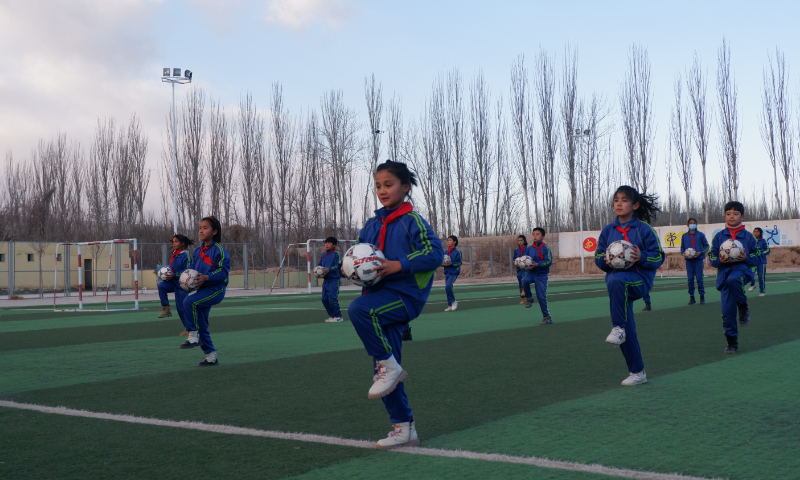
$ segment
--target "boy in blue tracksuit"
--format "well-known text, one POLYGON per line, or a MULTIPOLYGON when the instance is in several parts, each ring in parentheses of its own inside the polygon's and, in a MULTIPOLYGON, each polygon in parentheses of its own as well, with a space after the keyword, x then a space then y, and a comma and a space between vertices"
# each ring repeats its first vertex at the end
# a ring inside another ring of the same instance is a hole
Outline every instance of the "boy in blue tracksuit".
POLYGON ((456 236, 452 235, 447 238, 447 249, 446 254, 451 258, 451 264, 444 266, 445 286, 445 290, 447 298, 448 306, 445 310, 446 312, 455 311, 458 305, 453 293, 453 285, 460 274, 460 267, 462 263, 462 253, 457 249, 458 239, 456 236))
POLYGON ((628 367, 629 375, 622 383, 625 387, 646 383, 647 379, 636 330, 636 326, 633 315, 633 302, 643 297, 652 287, 656 271, 664 261, 663 251, 657 235, 647 222, 660 210, 655 203, 655 197, 641 194, 630 186, 620 186, 614 194, 614 209, 618 219, 603 228, 598 239, 598 245, 595 257, 596 265, 606 273, 606 281, 610 299, 611 318, 613 327, 605 342, 619 345, 628 367), (611 267, 606 258, 606 250, 612 242, 624 240, 633 244, 631 256, 634 263, 628 269, 616 269, 611 267))
MULTIPOLYGON (((760 227, 753 228, 753 233, 760 254, 759 259, 759 263, 755 266, 754 273, 757 273, 759 286, 759 296, 761 297, 765 296, 765 273, 767 262, 767 256, 770 252, 769 244, 763 237, 763 231, 760 227)), ((755 287, 755 274, 751 284, 747 291, 753 291, 755 287)))
POLYGON ((320 259, 318 265, 327 270, 323 278, 322 293, 321 300, 329 316, 324 322, 343 322, 338 301, 339 283, 341 272, 342 258, 336 250, 336 246, 339 240, 332 236, 326 239, 324 243, 325 247, 325 252, 320 259))
POLYGON ((179 280, 182 273, 186 270, 191 268, 191 254, 187 249, 193 244, 192 240, 185 236, 177 233, 172 239, 172 243, 173 253, 169 262, 169 267, 173 273, 165 279, 158 282, 157 287, 162 307, 162 311, 158 318, 172 317, 169 305, 168 293, 174 293, 176 308, 179 317, 184 327, 184 331, 179 336, 184 336, 188 335, 188 317, 184 314, 183 301, 188 293, 180 287, 179 280))
MULTIPOLYGON (((516 263, 516 259, 526 255, 526 250, 528 246, 527 240, 524 235, 520 235, 517 240, 518 248, 513 251, 513 259, 516 263)), ((525 293, 523 288, 522 281, 523 277, 528 273, 527 270, 523 269, 516 265, 516 274, 518 281, 519 290, 521 299, 520 303, 521 305, 525 304, 525 293)))
POLYGON ((184 302, 184 309, 191 322, 186 328, 190 328, 188 338, 179 348, 186 349, 200 345, 207 358, 197 365, 202 367, 218 365, 217 353, 210 336, 209 329, 209 315, 211 307, 220 303, 225 296, 230 268, 230 257, 226 249, 220 244, 221 238, 221 224, 215 217, 205 217, 200 221, 199 235, 202 245, 193 251, 192 264, 200 276, 194 286, 198 289, 187 296, 184 302))
POLYGON ((696 303, 694 294, 696 281, 701 304, 705 304, 704 295, 705 293, 703 276, 704 258, 710 247, 705 235, 697 230, 697 220, 691 217, 687 222, 688 232, 683 234, 681 241, 681 253, 685 258, 688 281, 688 292, 690 296, 689 306, 696 303), (691 257, 685 257, 685 251, 690 248, 697 252, 691 257))
POLYGON ((713 239, 709 257, 711 265, 718 269, 716 288, 721 292, 721 306, 724 332, 727 342, 727 346, 723 353, 732 354, 738 352, 738 337, 737 314, 738 309, 738 326, 747 326, 750 322, 750 315, 744 285, 752 280, 752 272, 751 268, 759 262, 760 255, 756 241, 752 234, 746 230, 742 221, 744 217, 744 207, 740 202, 732 201, 725 204, 725 228, 716 234, 713 239), (739 241, 745 249, 739 258, 729 258, 723 261, 720 257, 720 246, 729 239, 739 241))
POLYGON ((542 227, 537 227, 533 230, 532 237, 532 243, 526 250, 526 254, 532 258, 533 264, 526 274, 522 279, 522 285, 525 298, 525 308, 530 308, 532 305, 532 294, 530 286, 534 282, 538 302, 543 316, 542 325, 552 324, 552 322, 547 305, 546 293, 548 280, 549 269, 552 264, 552 254, 550 249, 544 241, 545 231, 542 227))
POLYGON ((435 270, 441 265, 444 254, 441 241, 437 238, 430 226, 413 208, 410 202, 405 201, 413 185, 417 184, 416 175, 410 171, 404 163, 388 160, 377 167, 375 177, 377 195, 383 207, 375 212, 375 217, 368 220, 359 235, 359 242, 377 245, 387 258, 375 270, 381 277, 379 282, 364 289, 363 295, 356 298, 348 307, 349 317, 368 354, 372 357, 375 373, 368 395, 370 399, 382 398, 395 430, 376 444, 376 448, 383 449, 419 445, 412 413, 402 381, 408 373, 401 367, 402 332, 405 325, 420 315, 430 293, 435 270))

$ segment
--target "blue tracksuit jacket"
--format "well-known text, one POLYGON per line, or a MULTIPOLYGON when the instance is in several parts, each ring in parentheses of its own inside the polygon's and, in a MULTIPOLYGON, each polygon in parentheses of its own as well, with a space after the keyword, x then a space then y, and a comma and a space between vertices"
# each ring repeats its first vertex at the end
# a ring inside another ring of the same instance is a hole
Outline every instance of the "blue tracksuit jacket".
POLYGON ((462 254, 458 248, 454 247, 449 253, 452 262, 451 265, 443 267, 443 272, 445 276, 456 276, 460 275, 460 267, 462 264, 462 254))
POLYGON ((230 256, 224 247, 220 244, 215 242, 205 253, 210 259, 211 265, 205 262, 201 255, 202 246, 195 249, 193 253, 192 264, 195 270, 202 274, 209 276, 209 280, 200 287, 204 289, 213 287, 218 288, 223 288, 227 287, 230 268, 230 256))
POLYGON ((321 256, 318 265, 329 269, 329 271, 323 278, 326 280, 332 280, 339 279, 341 275, 342 256, 334 249, 329 252, 327 251, 321 256))
POLYGON ((759 251, 759 260, 760 264, 766 265, 768 262, 767 257, 770 253, 770 248, 768 243, 763 237, 755 242, 759 251))
POLYGON ((530 273, 538 275, 545 275, 549 273, 549 269, 552 264, 552 254, 550 249, 545 242, 541 242, 539 245, 533 244, 527 247, 525 254, 531 257, 538 265, 529 271, 530 273))
POLYGON ((694 235, 688 232, 683 234, 681 241, 681 254, 683 255, 688 248, 692 248, 700 254, 695 258, 687 261, 702 261, 704 258, 710 247, 706 237, 702 232, 696 231, 694 235))
POLYGON ((751 267, 758 265, 760 262, 760 253, 755 238, 751 233, 744 229, 737 233, 736 240, 740 241, 747 252, 745 260, 740 262, 730 263, 722 263, 719 258, 720 245, 732 237, 729 229, 725 228, 714 236, 711 249, 709 253, 709 259, 712 266, 718 269, 717 280, 716 285, 718 290, 722 288, 729 275, 736 271, 741 271, 747 278, 748 283, 752 278, 752 272, 751 267))
POLYGON ((663 251, 657 235, 649 224, 640 221, 634 217, 627 225, 631 228, 627 233, 631 243, 639 247, 642 256, 641 260, 627 270, 616 270, 607 265, 605 259, 605 252, 608 245, 616 241, 625 239, 622 233, 615 228, 621 225, 618 218, 613 222, 602 229, 595 254, 595 264, 608 275, 614 275, 620 272, 627 272, 634 271, 639 273, 644 282, 645 291, 649 292, 652 288, 657 269, 663 264, 664 258, 663 251))

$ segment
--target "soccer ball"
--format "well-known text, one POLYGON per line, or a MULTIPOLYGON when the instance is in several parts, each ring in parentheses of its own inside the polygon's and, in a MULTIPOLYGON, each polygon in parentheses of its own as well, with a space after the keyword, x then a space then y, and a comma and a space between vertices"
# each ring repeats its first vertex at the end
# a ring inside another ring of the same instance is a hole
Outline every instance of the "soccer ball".
POLYGON ((186 291, 193 291, 197 290, 196 281, 200 278, 201 274, 195 270, 191 269, 187 269, 181 274, 179 282, 182 289, 186 291))
POLYGON ((355 284, 364 287, 369 287, 379 282, 382 276, 375 274, 375 269, 382 264, 377 258, 385 259, 384 254, 374 245, 366 243, 360 243, 351 247, 345 254, 342 265, 342 270, 346 277, 355 284))
POLYGON ((532 267, 533 260, 530 256, 524 255, 514 260, 515 265, 519 268, 526 270, 530 269, 531 265, 532 267))
POLYGON ((689 259, 694 258, 697 256, 697 252, 692 248, 687 248, 684 252, 684 254, 685 258, 689 259))
POLYGON ((744 259, 746 252, 742 243, 737 240, 727 239, 720 247, 719 256, 721 260, 725 260, 740 261, 744 259))
POLYGON ((325 267, 321 266, 318 266, 313 269, 313 273, 317 278, 321 278, 325 276, 325 267))
POLYGON ((452 260, 450 256, 446 254, 445 254, 443 258, 442 266, 448 266, 452 265, 452 260))
POLYGON ((160 280, 165 281, 167 280, 166 276, 170 275, 174 274, 173 270, 169 267, 163 267, 158 271, 157 275, 160 280))
POLYGON ((619 240, 610 244, 607 248, 605 254, 608 262, 613 269, 626 269, 633 265, 634 262, 632 258, 633 250, 633 244, 624 240, 619 240))

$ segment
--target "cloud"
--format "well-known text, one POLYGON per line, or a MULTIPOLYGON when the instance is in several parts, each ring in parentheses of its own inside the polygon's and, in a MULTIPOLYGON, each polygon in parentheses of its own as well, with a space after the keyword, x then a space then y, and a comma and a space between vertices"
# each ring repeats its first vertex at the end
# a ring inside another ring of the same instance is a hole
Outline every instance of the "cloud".
POLYGON ((267 14, 264 20, 268 22, 286 26, 296 31, 304 30, 312 26, 320 24, 335 28, 341 27, 350 19, 353 10, 348 0, 267 0, 267 14))
POLYGON ((222 36, 231 33, 236 27, 234 19, 235 16, 243 5, 244 0, 187 0, 188 4, 197 9, 212 28, 216 34, 222 36))

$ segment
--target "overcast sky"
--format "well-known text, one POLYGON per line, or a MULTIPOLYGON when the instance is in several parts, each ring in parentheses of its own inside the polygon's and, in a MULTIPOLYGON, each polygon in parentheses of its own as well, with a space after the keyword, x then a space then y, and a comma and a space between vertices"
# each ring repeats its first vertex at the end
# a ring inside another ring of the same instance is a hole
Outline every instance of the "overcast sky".
MULTIPOLYGON (((467 81, 481 68, 493 95, 508 97, 511 62, 522 53, 531 63, 541 47, 556 55, 559 66, 567 43, 578 51, 578 91, 583 97, 599 91, 617 105, 618 83, 625 73, 630 46, 635 43, 647 48, 652 66, 657 146, 663 163, 675 74, 686 71, 696 51, 709 75, 709 98, 716 107, 714 89, 717 50, 725 36, 731 45, 732 66, 738 86, 742 131, 743 187, 747 191, 772 179, 758 127, 762 74, 770 53, 779 47, 787 57, 794 118, 800 113, 798 6, 796 2, 688 1, 653 2, 613 1, 531 2, 417 1, 390 2, 354 0, 194 0, 172 1, 140 0, 72 0, 68 1, 0 0, 0 149, 25 159, 40 138, 48 138, 60 131, 88 146, 98 116, 112 116, 124 122, 135 112, 140 117, 150 141, 149 164, 155 169, 160 161, 164 121, 171 101, 169 86, 160 82, 161 67, 191 68, 195 83, 232 108, 242 92, 252 92, 257 105, 267 107, 271 82, 282 81, 287 107, 295 114, 318 106, 323 91, 341 88, 349 105, 364 114, 364 77, 373 73, 383 85, 387 100, 394 92, 402 97, 406 119, 417 116, 436 74, 458 66, 467 81)), ((711 169, 716 169, 718 136, 712 132, 711 169)), ((151 192, 148 203, 153 207, 159 196, 151 192)))

